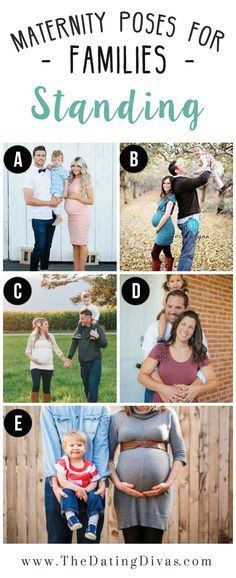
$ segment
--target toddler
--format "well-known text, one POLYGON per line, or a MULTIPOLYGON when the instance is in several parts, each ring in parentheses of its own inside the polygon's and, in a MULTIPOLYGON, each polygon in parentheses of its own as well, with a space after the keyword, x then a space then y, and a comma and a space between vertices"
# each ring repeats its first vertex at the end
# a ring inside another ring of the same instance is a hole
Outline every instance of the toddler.
MULTIPOLYGON (((81 301, 79 304, 79 308, 80 312, 81 312, 86 309, 90 310, 92 314, 92 323, 93 327, 92 329, 96 331, 97 329, 97 323, 99 319, 100 314, 98 309, 96 305, 92 303, 92 300, 91 295, 89 291, 81 293, 81 301)), ((81 329, 82 325, 79 321, 76 332, 74 336, 76 338, 81 339, 81 329)), ((95 338, 91 336, 90 339, 95 339, 95 338)))
POLYGON ((66 518, 68 526, 71 531, 82 528, 82 524, 79 519, 80 507, 80 500, 84 500, 87 504, 88 522, 85 537, 90 540, 96 540, 97 534, 97 526, 100 514, 104 512, 101 496, 95 493, 99 477, 94 464, 90 461, 83 458, 87 448, 87 439, 85 433, 79 430, 70 430, 62 437, 62 445, 65 455, 56 463, 57 477, 60 485, 67 497, 61 497, 60 503, 61 507, 61 514, 66 518))
MULTIPOLYGON (((188 284, 186 279, 182 275, 178 274, 171 274, 166 276, 166 280, 163 286, 165 293, 163 304, 165 307, 166 298, 168 293, 175 290, 181 290, 184 292, 188 292, 188 284)), ((159 337, 157 338, 157 342, 165 341, 165 334, 167 322, 166 314, 164 309, 157 315, 157 320, 159 320, 159 332, 158 330, 159 337)))
POLYGON ((228 188, 228 185, 223 183, 222 179, 224 172, 224 168, 222 163, 214 158, 212 155, 205 154, 203 147, 200 145, 196 145, 193 150, 194 154, 195 161, 196 160, 199 167, 194 169, 194 174, 196 175, 204 171, 209 167, 209 156, 212 162, 212 166, 211 166, 213 182, 219 192, 219 196, 225 193, 228 188))
MULTIPOLYGON (((51 164, 47 167, 51 172, 51 183, 50 192, 53 197, 67 198, 68 188, 68 174, 62 165, 64 159, 63 154, 60 150, 56 150, 52 152, 51 160, 51 164)), ((59 225, 62 221, 62 218, 60 214, 60 207, 53 207, 53 211, 56 216, 56 220, 54 221, 53 226, 59 225)))

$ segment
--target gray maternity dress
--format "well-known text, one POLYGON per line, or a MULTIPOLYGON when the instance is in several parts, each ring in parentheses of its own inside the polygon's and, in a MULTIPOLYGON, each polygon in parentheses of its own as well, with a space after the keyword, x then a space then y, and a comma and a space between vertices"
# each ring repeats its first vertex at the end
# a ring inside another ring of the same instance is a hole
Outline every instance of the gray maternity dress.
MULTIPOLYGON (((178 419, 175 411, 171 408, 164 412, 157 412, 150 409, 143 413, 133 410, 132 414, 128 416, 124 411, 119 411, 111 416, 109 435, 110 461, 114 461, 115 450, 120 443, 135 440, 152 440, 169 443, 172 451, 173 460, 179 460, 186 464, 185 449, 178 419)), ((118 475, 121 481, 132 483, 138 491, 150 490, 153 486, 165 481, 171 468, 170 456, 165 450, 152 448, 139 447, 120 452, 116 469, 118 475)), ((171 504, 171 489, 159 496, 143 498, 132 497, 114 488, 114 502, 119 529, 127 528, 138 525, 166 530, 171 504)))

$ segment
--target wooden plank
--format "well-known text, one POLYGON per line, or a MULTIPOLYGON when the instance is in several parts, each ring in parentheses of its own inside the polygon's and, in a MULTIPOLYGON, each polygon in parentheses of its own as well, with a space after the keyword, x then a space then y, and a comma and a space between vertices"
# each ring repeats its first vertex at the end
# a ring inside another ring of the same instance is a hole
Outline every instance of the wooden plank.
POLYGON ((37 527, 38 509, 38 492, 37 469, 37 446, 36 439, 37 431, 35 421, 35 413, 38 408, 34 408, 30 407, 28 410, 31 416, 32 420, 32 428, 27 437, 27 453, 28 457, 27 466, 28 495, 30 495, 30 501, 29 508, 30 514, 28 517, 28 543, 38 543, 37 527))
POLYGON ((209 439, 209 506, 209 543, 217 543, 218 541, 219 511, 219 498, 220 500, 219 491, 219 445, 220 423, 220 407, 209 407, 209 428, 210 432, 209 439))
MULTIPOLYGON (((23 436, 25 437, 17 438, 16 451, 17 482, 16 493, 16 513, 17 535, 17 543, 24 543, 28 542, 28 534, 27 530, 28 520, 28 516, 30 516, 31 503, 29 499, 29 495, 27 479, 27 436, 23 436)), ((20 407, 18 407, 19 413, 20 416, 20 407)))
POLYGON ((17 440, 6 433, 6 474, 7 482, 6 497, 7 527, 7 543, 17 543, 17 530, 16 521, 15 502, 17 482, 16 457, 16 446, 17 440))
POLYGON ((219 543, 227 543, 229 540, 229 493, 228 489, 229 481, 229 411, 230 407, 220 407, 220 443, 219 466, 219 543))
MULTIPOLYGON (((188 515, 189 511, 189 462, 182 470, 179 485, 179 543, 188 543, 189 539, 189 519, 188 515)), ((189 407, 183 406, 180 411, 179 419, 182 432, 185 442, 186 452, 188 457, 190 451, 189 444, 190 415, 189 407)))
POLYGON ((199 450, 200 428, 200 424, 201 412, 199 406, 190 407, 190 418, 189 445, 190 449, 189 456, 189 543, 198 543, 199 539, 199 468, 199 450))
POLYGON ((199 508, 199 543, 208 543, 209 519, 209 433, 208 429, 209 419, 209 406, 202 408, 201 417, 200 445, 200 458, 199 462, 200 466, 200 476, 199 483, 200 481, 199 495, 200 499, 199 508))
POLYGON ((47 543, 46 521, 45 516, 45 510, 44 487, 44 468, 43 464, 42 443, 42 438, 40 420, 40 407, 35 408, 35 432, 36 448, 36 470, 37 492, 37 503, 42 505, 37 510, 37 543, 47 543))
POLYGON ((230 407, 229 410, 229 542, 232 543, 233 541, 233 407, 230 407))

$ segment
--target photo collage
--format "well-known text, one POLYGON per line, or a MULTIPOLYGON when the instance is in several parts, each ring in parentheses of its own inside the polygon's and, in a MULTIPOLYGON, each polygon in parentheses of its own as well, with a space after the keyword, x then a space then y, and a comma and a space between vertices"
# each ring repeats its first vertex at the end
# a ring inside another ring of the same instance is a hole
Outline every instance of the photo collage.
POLYGON ((3 177, 3 410, 4 497, 3 512, 4 544, 231 544, 233 539, 233 145, 229 142, 23 143, 4 144, 3 177))

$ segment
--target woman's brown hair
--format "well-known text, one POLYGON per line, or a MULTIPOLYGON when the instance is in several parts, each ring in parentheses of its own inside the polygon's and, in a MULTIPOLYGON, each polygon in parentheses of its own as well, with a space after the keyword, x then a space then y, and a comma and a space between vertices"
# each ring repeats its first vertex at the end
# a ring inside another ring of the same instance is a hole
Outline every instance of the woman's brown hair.
POLYGON ((178 325, 186 316, 191 318, 191 319, 195 320, 196 324, 194 332, 192 336, 189 340, 189 346, 192 350, 193 354, 193 360, 198 363, 204 360, 207 355, 207 349, 202 342, 203 336, 201 325, 199 317, 195 311, 187 310, 179 315, 175 321, 172 326, 170 337, 168 341, 167 340, 167 345, 171 345, 175 343, 178 325))
MULTIPOLYGON (((44 318, 35 318, 32 323, 33 332, 34 338, 34 345, 39 338, 41 334, 41 327, 45 321, 46 323, 48 319, 44 318)), ((45 337, 52 345, 52 340, 48 332, 45 332, 45 337)))
MULTIPOLYGON (((161 405, 150 405, 150 409, 154 412, 163 412, 167 411, 168 407, 161 405)), ((133 406, 124 406, 124 410, 126 414, 130 416, 135 408, 139 406, 135 406, 131 405, 133 406)), ((149 407, 148 405, 147 407, 149 407)))

